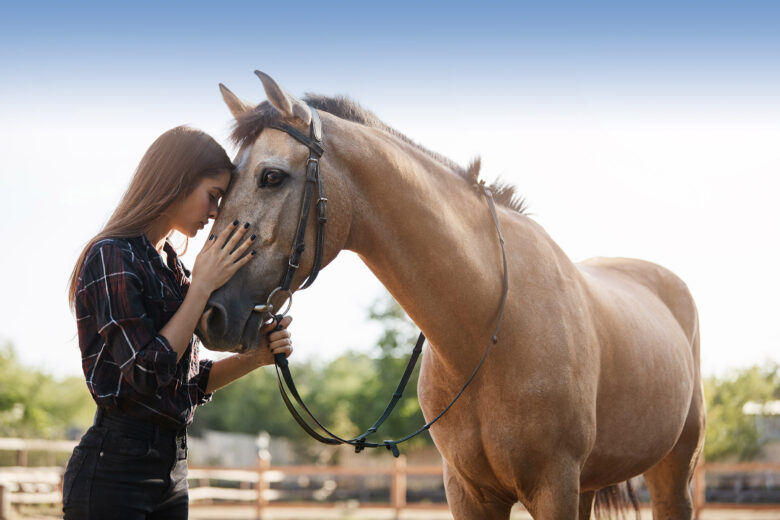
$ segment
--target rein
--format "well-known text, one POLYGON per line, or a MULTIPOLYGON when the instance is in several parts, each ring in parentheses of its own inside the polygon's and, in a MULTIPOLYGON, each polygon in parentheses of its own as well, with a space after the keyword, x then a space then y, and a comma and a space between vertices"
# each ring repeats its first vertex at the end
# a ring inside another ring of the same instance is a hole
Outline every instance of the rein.
MULTIPOLYGON (((400 399, 421 354, 426 336, 421 332, 399 383, 390 401, 382 414, 371 427, 357 437, 345 439, 330 432, 311 412, 302 399, 294 383, 286 357, 282 354, 275 354, 275 367, 281 396, 291 415, 307 434, 319 442, 332 445, 347 444, 352 445, 358 454, 366 448, 386 447, 396 458, 401 454, 397 445, 407 441, 427 430, 443 416, 457 401, 479 372, 492 348, 498 341, 498 334, 504 313, 508 290, 508 268, 504 241, 490 188, 482 181, 477 185, 486 199, 496 230, 501 248, 503 265, 502 293, 497 322, 489 343, 476 367, 449 404, 435 417, 413 433, 399 439, 376 442, 366 441, 367 437, 375 432, 389 416, 400 399), (290 395, 324 434, 319 433, 298 411, 290 399, 290 395)), ((311 137, 305 135, 290 126, 281 123, 269 126, 285 132, 309 148, 310 152, 307 162, 307 176, 299 221, 287 269, 279 286, 269 296, 265 305, 257 305, 253 310, 271 314, 277 323, 276 331, 280 329, 278 324, 289 308, 283 314, 275 314, 271 299, 278 292, 286 293, 291 306, 292 295, 290 288, 293 276, 298 268, 305 247, 304 238, 314 189, 317 185, 319 197, 317 201, 318 217, 317 233, 313 266, 302 288, 308 288, 317 276, 321 266, 324 237, 324 225, 326 221, 326 200, 319 168, 319 160, 323 153, 321 120, 317 111, 311 106, 312 119, 310 129, 311 137)))

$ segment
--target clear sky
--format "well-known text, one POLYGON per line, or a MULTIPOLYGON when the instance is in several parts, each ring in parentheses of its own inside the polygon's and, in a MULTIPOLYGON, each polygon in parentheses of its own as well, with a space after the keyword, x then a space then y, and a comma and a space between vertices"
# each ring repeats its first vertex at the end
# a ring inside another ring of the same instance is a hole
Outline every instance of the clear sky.
MULTIPOLYGON (((535 217, 574 261, 593 256, 633 256, 659 262, 677 273, 690 285, 701 314, 703 368, 708 375, 780 357, 777 191, 780 153, 780 2, 735 2, 403 2, 211 2, 30 2, 0 5, 0 187, 5 217, 0 221, 0 340, 12 341, 26 363, 60 375, 80 373, 75 324, 66 302, 66 283, 77 254, 112 212, 145 148, 162 132, 183 122, 204 129, 233 151, 227 138, 231 119, 216 86, 222 81, 242 98, 259 103, 265 97, 253 69, 266 71, 293 93, 348 94, 420 143, 463 164, 481 154, 484 178, 511 181, 526 198, 535 217)), ((296 356, 327 358, 374 342, 377 330, 366 322, 366 308, 383 290, 354 255, 342 254, 311 288, 294 299, 296 356)), ((203 237, 196 238, 184 260, 191 265, 203 237)))

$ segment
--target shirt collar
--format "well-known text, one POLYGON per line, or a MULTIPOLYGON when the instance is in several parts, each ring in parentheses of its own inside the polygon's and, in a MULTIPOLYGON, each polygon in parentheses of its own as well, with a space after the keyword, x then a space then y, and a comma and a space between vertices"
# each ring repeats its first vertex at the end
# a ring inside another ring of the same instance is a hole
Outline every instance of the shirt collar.
POLYGON ((171 270, 178 275, 188 276, 187 271, 183 266, 179 259, 178 255, 170 242, 166 237, 163 248, 167 255, 169 262, 167 265, 160 254, 145 234, 143 234, 133 239, 140 247, 145 254, 148 260, 159 265, 160 267, 171 270), (175 268, 170 268, 171 264, 175 268))

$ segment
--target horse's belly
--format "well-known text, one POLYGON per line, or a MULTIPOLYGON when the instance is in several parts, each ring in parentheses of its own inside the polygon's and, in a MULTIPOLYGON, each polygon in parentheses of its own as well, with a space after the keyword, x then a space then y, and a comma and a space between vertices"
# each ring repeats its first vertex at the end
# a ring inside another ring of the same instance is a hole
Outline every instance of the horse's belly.
POLYGON ((645 471, 664 457, 675 445, 682 431, 689 410, 693 388, 693 359, 687 341, 672 341, 667 337, 654 344, 643 342, 631 346, 625 345, 619 354, 613 356, 619 366, 601 368, 612 375, 600 379, 596 408, 596 441, 582 473, 582 484, 586 489, 590 483, 595 487, 622 481, 645 471))

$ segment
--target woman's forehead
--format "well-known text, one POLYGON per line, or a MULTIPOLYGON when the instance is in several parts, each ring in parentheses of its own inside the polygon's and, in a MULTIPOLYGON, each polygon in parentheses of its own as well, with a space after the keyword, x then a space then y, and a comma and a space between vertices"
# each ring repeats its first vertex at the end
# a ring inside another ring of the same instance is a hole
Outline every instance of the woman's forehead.
POLYGON ((201 185, 207 189, 218 189, 223 192, 226 191, 231 179, 231 174, 229 170, 225 170, 214 176, 207 176, 202 179, 201 185))

